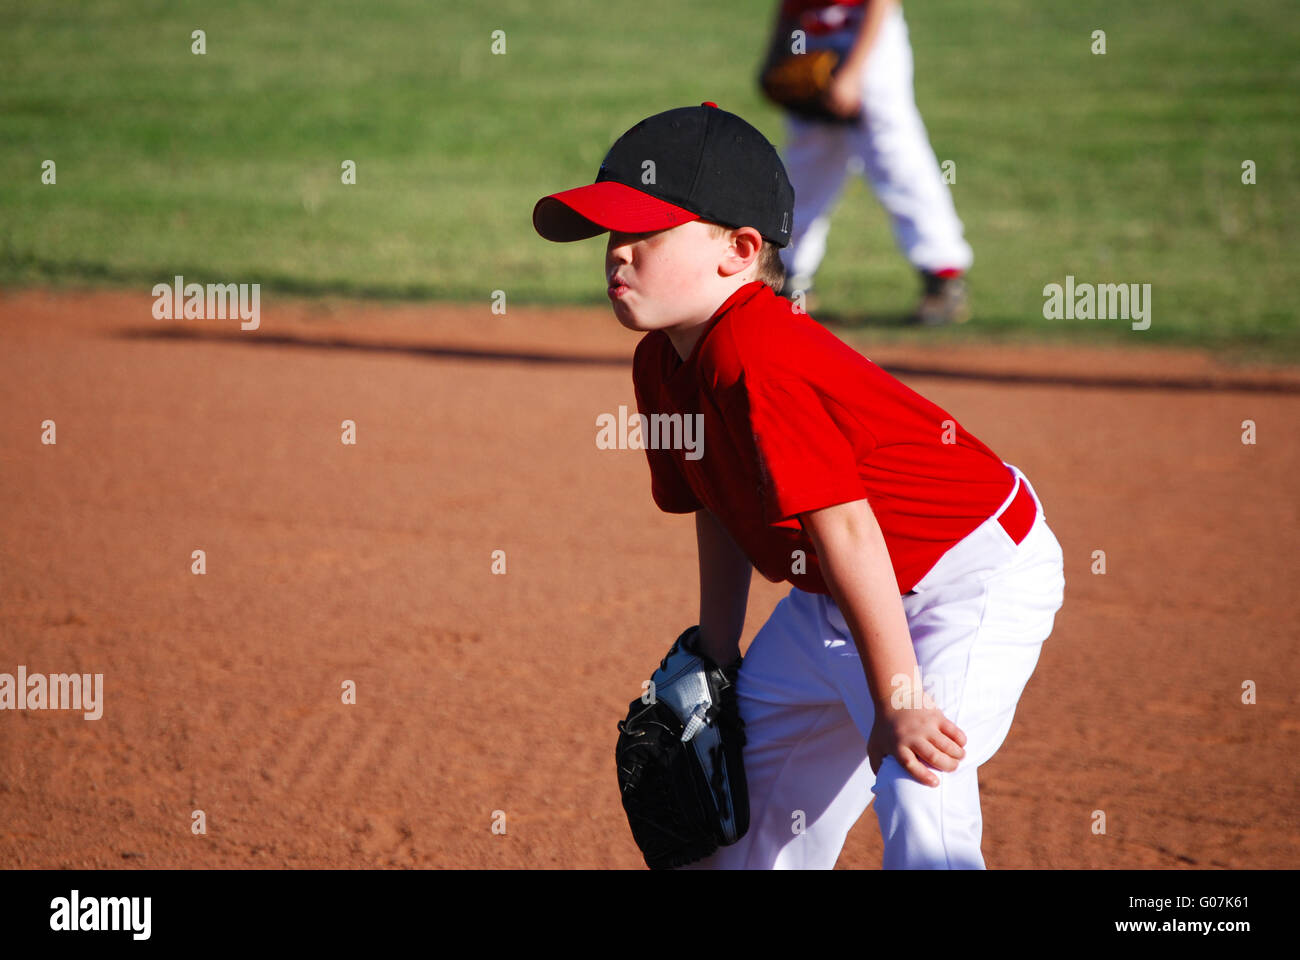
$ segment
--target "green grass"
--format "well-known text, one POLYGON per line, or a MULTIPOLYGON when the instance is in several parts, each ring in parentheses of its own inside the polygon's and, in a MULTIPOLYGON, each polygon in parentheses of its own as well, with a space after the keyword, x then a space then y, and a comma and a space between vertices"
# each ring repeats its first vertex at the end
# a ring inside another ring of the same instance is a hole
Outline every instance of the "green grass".
MULTIPOLYGON (((766 2, 664 0, 648 5, 522 0, 468 4, 423 0, 236 2, 5 2, 0 37, 0 282, 147 285, 180 272, 193 279, 253 282, 295 293, 482 300, 504 288, 511 302, 604 303, 600 241, 549 245, 530 230, 531 205, 543 194, 590 181, 611 139, 651 111, 712 99, 750 119, 779 145, 784 122, 758 95, 753 78, 770 17, 766 2), (190 54, 191 30, 206 30, 207 55, 190 54), (357 162, 356 186, 339 182, 343 160, 357 162), (57 185, 39 183, 45 159, 57 162, 57 185), (494 29, 506 31, 506 55, 490 53, 494 29)), ((1282 0, 1165 0, 1144 4, 932 0, 906 6, 916 63, 916 94, 939 159, 957 162, 954 196, 977 259, 971 278, 979 332, 1217 346, 1300 360, 1293 257, 1299 245, 1300 25, 1282 0), (1152 327, 1137 334, 1123 321, 1044 321, 1042 287, 1068 274, 1081 281, 1152 283, 1152 327), (1107 54, 1089 53, 1094 29, 1106 30, 1107 54), (1241 163, 1257 164, 1258 184, 1241 184, 1241 163)), ((911 306, 917 286, 870 191, 854 180, 839 204, 818 285, 825 310, 850 317, 887 318, 911 306)))

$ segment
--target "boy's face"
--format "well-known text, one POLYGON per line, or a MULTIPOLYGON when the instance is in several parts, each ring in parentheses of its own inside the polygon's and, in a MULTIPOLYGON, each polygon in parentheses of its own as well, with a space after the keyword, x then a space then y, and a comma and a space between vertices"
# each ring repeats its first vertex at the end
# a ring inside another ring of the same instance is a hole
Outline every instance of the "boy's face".
POLYGON ((623 326, 638 331, 685 329, 707 320, 721 304, 719 267, 726 261, 730 240, 726 234, 716 235, 707 223, 690 221, 674 227, 649 233, 631 234, 610 231, 605 261, 607 289, 616 317, 623 326))

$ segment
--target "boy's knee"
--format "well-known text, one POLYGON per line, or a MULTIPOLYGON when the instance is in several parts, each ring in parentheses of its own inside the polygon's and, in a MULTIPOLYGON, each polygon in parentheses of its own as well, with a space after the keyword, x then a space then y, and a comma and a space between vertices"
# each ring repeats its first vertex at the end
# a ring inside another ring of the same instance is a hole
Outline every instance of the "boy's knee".
POLYGON ((980 847, 982 825, 975 772, 941 773, 939 787, 925 786, 911 777, 893 757, 883 761, 874 787, 875 807, 884 846, 883 867, 887 869, 983 869, 984 863, 980 847))

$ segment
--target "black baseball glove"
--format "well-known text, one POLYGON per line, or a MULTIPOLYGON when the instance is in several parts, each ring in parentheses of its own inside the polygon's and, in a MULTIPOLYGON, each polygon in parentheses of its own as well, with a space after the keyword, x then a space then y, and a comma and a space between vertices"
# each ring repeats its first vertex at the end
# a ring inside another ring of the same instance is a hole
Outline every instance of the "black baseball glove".
POLYGON ((622 801, 634 837, 650 869, 668 869, 694 862, 743 837, 749 826, 749 802, 742 758, 745 736, 739 712, 736 682, 742 658, 723 668, 694 650, 699 628, 693 625, 674 642, 642 697, 631 702, 627 718, 619 722, 616 761, 622 801))

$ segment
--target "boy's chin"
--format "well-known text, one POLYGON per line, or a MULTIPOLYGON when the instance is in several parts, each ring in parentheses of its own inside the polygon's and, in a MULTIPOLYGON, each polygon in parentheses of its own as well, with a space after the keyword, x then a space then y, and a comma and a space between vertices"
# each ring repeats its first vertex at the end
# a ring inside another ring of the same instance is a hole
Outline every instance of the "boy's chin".
POLYGON ((619 323, 627 329, 639 332, 646 332, 654 328, 642 323, 626 305, 619 303, 610 305, 619 323))

